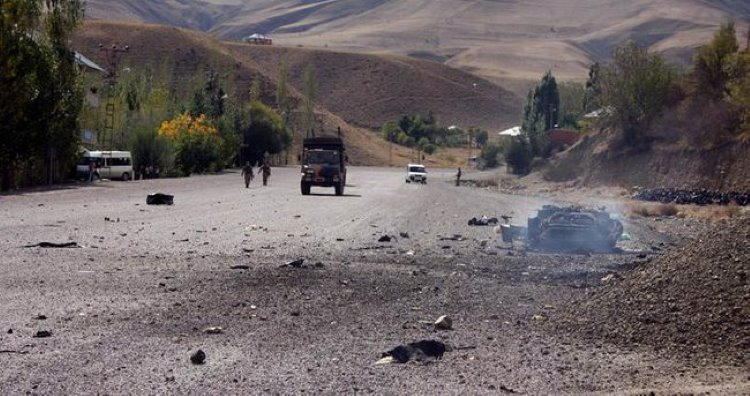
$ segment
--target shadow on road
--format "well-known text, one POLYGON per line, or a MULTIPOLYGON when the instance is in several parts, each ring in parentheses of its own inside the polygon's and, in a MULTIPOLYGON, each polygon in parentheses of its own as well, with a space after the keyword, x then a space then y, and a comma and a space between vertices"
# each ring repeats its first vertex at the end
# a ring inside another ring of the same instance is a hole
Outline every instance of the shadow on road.
MULTIPOLYGON (((311 193, 310 193, 309 196, 319 196, 332 197, 336 197, 336 195, 334 194, 311 193)), ((357 198, 361 198, 362 196, 358 194, 344 194, 339 197, 357 198)))
POLYGON ((82 188, 94 187, 99 188, 113 188, 108 182, 104 183, 98 182, 67 182, 64 184, 59 184, 48 186, 40 186, 24 188, 13 190, 0 192, 0 197, 5 196, 23 196, 54 191, 76 190, 82 188))

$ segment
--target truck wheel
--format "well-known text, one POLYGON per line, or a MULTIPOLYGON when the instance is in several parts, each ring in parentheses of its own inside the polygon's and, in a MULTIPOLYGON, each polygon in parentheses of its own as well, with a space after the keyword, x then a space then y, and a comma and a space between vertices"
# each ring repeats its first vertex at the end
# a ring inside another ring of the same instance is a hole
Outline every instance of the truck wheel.
POLYGON ((344 192, 344 184, 340 182, 340 183, 335 185, 335 194, 338 196, 342 196, 344 192))
POLYGON ((301 191, 302 195, 309 195, 311 190, 311 185, 307 183, 301 183, 301 191))
POLYGON ((123 172, 122 178, 121 176, 122 180, 123 181, 129 181, 130 179, 130 174, 126 172, 124 174, 123 172))

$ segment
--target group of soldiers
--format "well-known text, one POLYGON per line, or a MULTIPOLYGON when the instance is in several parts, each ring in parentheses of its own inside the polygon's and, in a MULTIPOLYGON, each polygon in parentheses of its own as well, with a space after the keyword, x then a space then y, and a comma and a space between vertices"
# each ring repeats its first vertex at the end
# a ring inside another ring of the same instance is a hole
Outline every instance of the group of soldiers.
MULTIPOLYGON (((246 188, 249 188, 249 184, 254 178, 253 166, 248 160, 242 170, 242 175, 244 178, 246 188)), ((268 180, 270 176, 271 172, 271 167, 267 162, 263 162, 258 169, 258 173, 262 174, 263 186, 267 186, 268 180)))
MULTIPOLYGON (((248 161, 243 168, 241 173, 244 178, 246 188, 249 188, 249 184, 254 178, 253 165, 248 161)), ((271 173, 271 169, 267 162, 263 162, 260 166, 258 172, 262 174, 263 186, 267 186, 268 180, 271 173)), ((460 181, 462 174, 461 168, 458 168, 455 182, 457 187, 460 185, 460 181)))

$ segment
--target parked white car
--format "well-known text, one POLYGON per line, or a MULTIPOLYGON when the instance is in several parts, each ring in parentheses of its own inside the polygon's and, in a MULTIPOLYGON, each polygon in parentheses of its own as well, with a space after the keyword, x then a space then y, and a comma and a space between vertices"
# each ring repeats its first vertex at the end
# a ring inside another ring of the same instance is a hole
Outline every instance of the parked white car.
POLYGON ((410 183, 412 182, 426 184, 427 182, 427 172, 424 166, 420 164, 408 164, 407 167, 406 183, 410 183))

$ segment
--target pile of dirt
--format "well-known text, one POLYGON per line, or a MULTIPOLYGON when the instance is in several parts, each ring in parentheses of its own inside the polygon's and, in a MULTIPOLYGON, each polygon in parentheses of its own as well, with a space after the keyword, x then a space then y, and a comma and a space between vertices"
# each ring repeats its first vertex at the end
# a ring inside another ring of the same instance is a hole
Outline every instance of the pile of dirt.
POLYGON ((717 226, 712 233, 706 234, 698 241, 663 256, 602 286, 584 299, 571 302, 551 325, 587 338, 597 339, 629 347, 646 346, 665 352, 693 358, 704 357, 742 366, 749 365, 750 347, 750 285, 747 280, 750 273, 750 218, 744 217, 723 226, 717 226))

